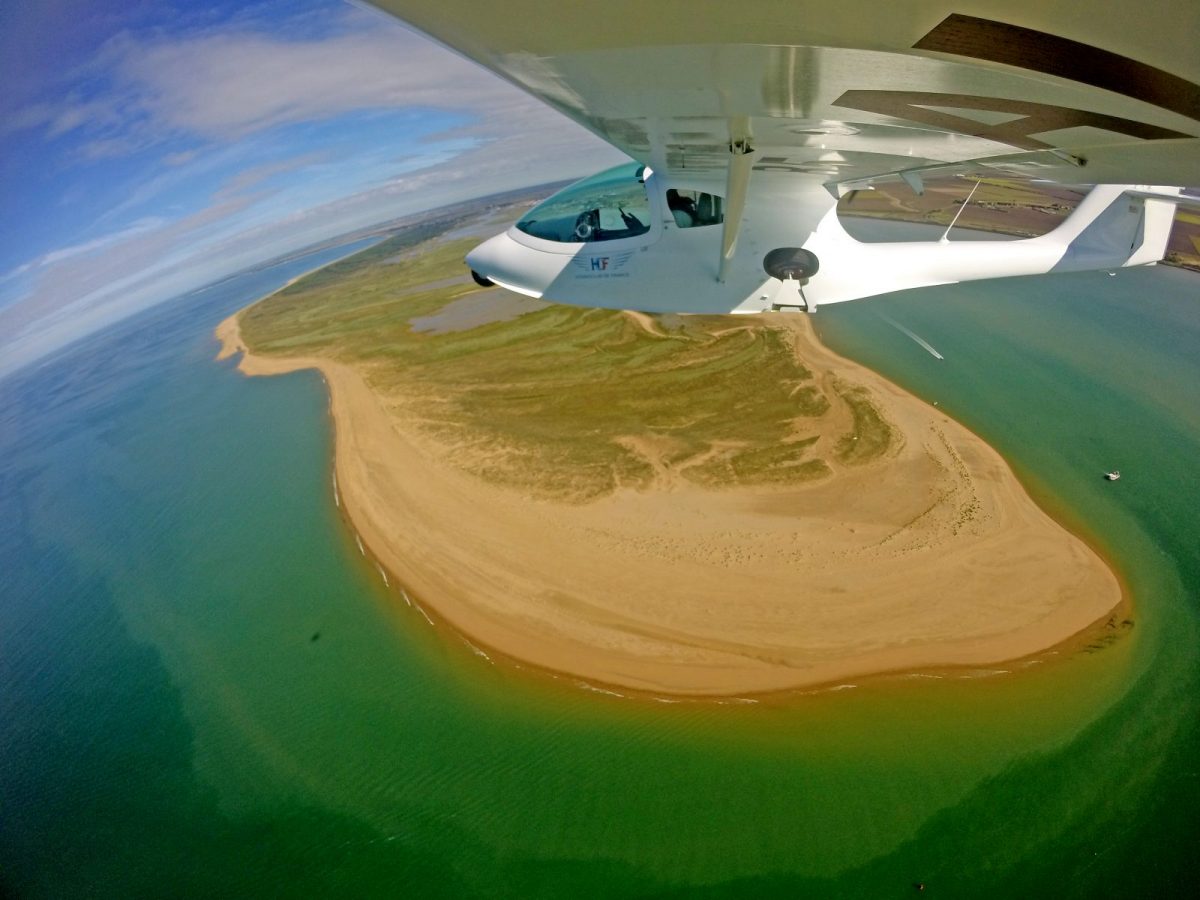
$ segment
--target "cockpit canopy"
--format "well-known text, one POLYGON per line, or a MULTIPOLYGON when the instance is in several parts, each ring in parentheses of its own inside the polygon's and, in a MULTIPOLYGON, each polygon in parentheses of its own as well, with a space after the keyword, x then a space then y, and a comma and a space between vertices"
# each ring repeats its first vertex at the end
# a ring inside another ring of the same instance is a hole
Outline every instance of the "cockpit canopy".
MULTIPOLYGON (((633 238, 648 234, 653 227, 652 206, 646 183, 652 172, 645 166, 637 163, 627 163, 586 178, 560 191, 533 208, 515 226, 517 231, 535 238, 562 244, 584 244, 633 238)), ((671 187, 665 192, 665 204, 676 228, 685 229, 720 224, 724 220, 723 197, 700 190, 671 187)), ((660 192, 656 203, 662 207, 664 196, 660 192)))
POLYGON ((559 192, 534 208, 515 225, 517 229, 536 238, 563 243, 589 243, 634 237, 649 232, 652 220, 644 179, 646 166, 630 162, 589 177, 559 192))

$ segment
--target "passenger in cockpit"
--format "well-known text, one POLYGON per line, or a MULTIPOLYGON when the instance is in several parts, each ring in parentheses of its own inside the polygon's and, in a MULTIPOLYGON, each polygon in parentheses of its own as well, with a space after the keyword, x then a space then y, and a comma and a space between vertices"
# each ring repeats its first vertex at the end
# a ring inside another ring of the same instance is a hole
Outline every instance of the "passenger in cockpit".
POLYGON ((682 195, 675 189, 671 187, 666 193, 668 207, 671 211, 677 226, 681 228, 690 228, 696 224, 696 206, 692 198, 682 195))

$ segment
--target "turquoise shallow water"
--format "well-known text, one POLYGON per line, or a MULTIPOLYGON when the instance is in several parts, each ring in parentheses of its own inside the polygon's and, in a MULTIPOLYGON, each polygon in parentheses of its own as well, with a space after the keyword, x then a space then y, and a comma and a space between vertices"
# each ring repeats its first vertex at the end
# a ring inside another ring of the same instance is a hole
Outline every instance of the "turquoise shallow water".
POLYGON ((314 374, 247 380, 213 359, 212 327, 225 315, 320 260, 309 259, 232 280, 91 339, 34 371, 0 382, 0 871, 0 895, 59 896, 911 896, 918 880, 935 896, 1173 896, 1191 881, 1200 797, 1198 590, 1200 586, 1200 402, 1200 279, 1169 269, 1021 280, 926 291, 821 310, 816 321, 825 339, 943 407, 999 446, 1037 496, 1112 556, 1135 594, 1134 626, 1106 648, 1052 656, 1016 676, 977 671, 939 679, 880 679, 835 692, 725 705, 625 701, 487 662, 404 606, 360 554, 338 518, 330 486, 330 433, 324 387, 314 374), (880 310, 935 345, 947 358, 939 363, 880 316, 880 310), (1115 486, 1098 475, 1114 465, 1125 473, 1115 486))

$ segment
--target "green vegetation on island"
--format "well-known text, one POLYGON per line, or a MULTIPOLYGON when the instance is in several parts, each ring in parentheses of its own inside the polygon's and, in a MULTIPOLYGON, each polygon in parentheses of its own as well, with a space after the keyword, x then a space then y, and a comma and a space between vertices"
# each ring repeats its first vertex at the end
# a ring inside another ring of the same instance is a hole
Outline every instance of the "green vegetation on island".
POLYGON ((838 394, 850 409, 853 419, 852 429, 838 441, 835 452, 840 461, 851 464, 866 462, 885 454, 893 439, 891 429, 874 404, 865 388, 855 386, 839 389, 838 394))
POLYGON ((860 464, 887 452, 893 432, 862 388, 827 388, 796 358, 794 333, 762 319, 710 316, 650 316, 539 303, 476 285, 462 269, 462 256, 478 239, 444 240, 406 233, 302 279, 244 311, 239 322, 243 340, 256 355, 329 358, 355 366, 395 414, 444 446, 455 464, 485 478, 544 496, 583 502, 622 487, 643 488, 664 477, 710 486, 782 484, 827 478, 837 466, 860 464), (454 312, 464 304, 528 304, 514 317, 454 327, 454 312), (421 330, 434 316, 452 326, 421 330))

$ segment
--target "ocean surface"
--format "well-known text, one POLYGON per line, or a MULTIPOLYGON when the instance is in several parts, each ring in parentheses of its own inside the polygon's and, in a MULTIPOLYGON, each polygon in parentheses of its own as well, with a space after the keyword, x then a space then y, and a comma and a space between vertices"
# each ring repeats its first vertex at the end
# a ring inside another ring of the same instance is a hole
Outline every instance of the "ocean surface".
POLYGON ((248 380, 215 357, 214 327, 224 316, 342 250, 243 275, 144 314, 0 384, 0 897, 621 897, 909 897, 920 882, 933 897, 1171 897, 1191 893, 1200 813, 1200 277, 1165 268, 1010 280, 922 291, 821 309, 815 323, 828 343, 928 398, 997 445, 1038 499, 1110 557, 1133 593, 1133 610, 1102 639, 1013 666, 847 682, 834 690, 721 703, 633 701, 490 661, 410 608, 360 552, 333 499, 328 398, 316 373, 248 380), (938 361, 897 325, 937 348, 938 361))

